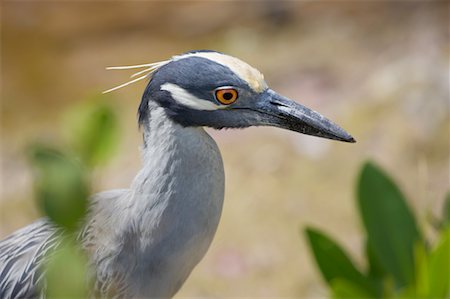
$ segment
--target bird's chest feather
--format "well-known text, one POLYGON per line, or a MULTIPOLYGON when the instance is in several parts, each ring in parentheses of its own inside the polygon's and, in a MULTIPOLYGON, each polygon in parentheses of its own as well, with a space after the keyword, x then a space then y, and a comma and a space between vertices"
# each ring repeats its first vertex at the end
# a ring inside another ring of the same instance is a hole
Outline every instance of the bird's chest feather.
POLYGON ((210 136, 202 129, 192 128, 183 128, 177 125, 170 124, 157 128, 158 136, 147 136, 147 143, 144 149, 144 167, 133 183, 131 190, 132 204, 129 208, 132 219, 127 224, 134 235, 133 249, 135 253, 134 268, 132 281, 143 282, 135 287, 140 295, 149 293, 153 296, 169 296, 177 290, 206 252, 214 236, 219 220, 222 208, 224 192, 224 176, 222 160, 217 146, 210 136))

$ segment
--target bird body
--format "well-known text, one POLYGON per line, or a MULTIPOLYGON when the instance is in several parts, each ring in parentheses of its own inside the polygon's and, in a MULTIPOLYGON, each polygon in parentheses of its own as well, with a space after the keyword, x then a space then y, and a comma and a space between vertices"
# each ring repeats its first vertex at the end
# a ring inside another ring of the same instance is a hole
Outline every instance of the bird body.
MULTIPOLYGON (((143 166, 128 189, 106 191, 93 196, 87 224, 80 236, 80 240, 91 258, 91 263, 96 272, 96 289, 103 295, 119 295, 125 298, 153 296, 151 297, 167 298, 174 295, 209 248, 219 222, 224 198, 224 175, 222 159, 215 141, 201 128, 182 127, 169 119, 162 108, 154 104, 150 109, 149 126, 144 129, 144 145, 142 149, 143 166)), ((57 237, 57 228, 47 221, 43 219, 18 232, 20 237, 11 238, 11 245, 25 246, 19 239, 36 246, 30 252, 31 256, 43 252, 38 248, 57 237)), ((19 256, 17 260, 11 258, 5 265, 1 259, 0 264, 3 267, 11 264, 11 273, 22 273, 23 269, 16 271, 20 261, 28 262, 27 256, 19 256)), ((35 286, 24 281, 18 284, 17 291, 35 286)), ((0 298, 19 297, 17 293, 5 294, 0 298)), ((17 248, 5 248, 4 252, 22 252, 17 248)), ((42 260, 36 260, 36 268, 42 260)), ((0 245, 5 245, 8 240, 4 240, 0 245)), ((35 294, 35 290, 30 288, 31 294, 35 294)))
POLYGON ((194 267, 204 255, 214 236, 221 213, 224 195, 224 176, 222 160, 216 142, 201 128, 185 128, 168 119, 163 109, 154 105, 150 110, 150 125, 144 129, 145 144, 142 150, 143 158, 143 167, 134 180, 129 190, 113 192, 113 194, 99 196, 92 210, 92 222, 84 236, 86 249, 92 248, 93 263, 99 271, 98 275, 104 294, 113 284, 115 289, 124 289, 125 297, 143 297, 147 294, 157 297, 171 297, 179 289, 194 267), (155 139, 159 142, 149 142, 155 139))
MULTIPOLYGON (((107 191, 92 196, 88 215, 79 235, 79 239, 90 259, 90 268, 95 278, 95 294, 105 297, 150 297, 167 298, 175 294, 207 251, 215 234, 221 214, 224 196, 224 173, 222 159, 216 143, 202 127, 223 128, 242 128, 254 125, 279 127, 302 133, 343 141, 354 142, 353 138, 339 127, 316 112, 279 95, 268 88, 260 72, 238 59, 224 54, 212 51, 193 51, 162 62, 142 65, 149 68, 136 74, 149 73, 139 78, 151 76, 139 108, 139 122, 143 131, 144 143, 142 150, 143 166, 134 179, 129 189, 107 191)), ((48 220, 43 219, 14 233, 0 243, 0 298, 10 298, 46 296, 39 288, 43 279, 41 267, 47 252, 57 250, 59 229, 48 220)))

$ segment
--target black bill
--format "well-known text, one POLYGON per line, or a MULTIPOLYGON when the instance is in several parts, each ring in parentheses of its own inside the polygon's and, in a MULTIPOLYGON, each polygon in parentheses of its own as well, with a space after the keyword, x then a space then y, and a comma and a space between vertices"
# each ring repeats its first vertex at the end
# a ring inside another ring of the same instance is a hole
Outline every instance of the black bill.
POLYGON ((341 141, 355 143, 355 139, 343 129, 320 114, 300 104, 278 94, 272 90, 270 89, 265 91, 255 103, 255 110, 263 114, 267 115, 267 125, 275 126, 309 135, 341 141))

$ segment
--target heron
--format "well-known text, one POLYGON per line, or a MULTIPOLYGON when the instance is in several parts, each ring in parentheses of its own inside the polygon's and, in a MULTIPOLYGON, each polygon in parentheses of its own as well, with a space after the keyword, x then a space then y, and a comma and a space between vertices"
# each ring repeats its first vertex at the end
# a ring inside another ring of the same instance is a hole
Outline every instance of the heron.
MULTIPOLYGON (((93 292, 105 297, 152 297, 169 298, 174 296, 206 253, 212 241, 219 223, 224 199, 224 169, 221 154, 215 142, 204 129, 243 128, 254 126, 271 126, 306 134, 346 142, 355 142, 354 138, 340 127, 320 114, 275 92, 269 88, 261 72, 236 57, 210 50, 199 50, 183 53, 164 61, 133 66, 115 67, 111 69, 143 69, 132 76, 136 79, 107 91, 113 90, 144 79, 149 78, 138 109, 138 122, 143 134, 142 157, 142 167, 128 189, 106 191, 93 195, 90 201, 89 212, 80 230, 78 239, 89 258, 89 266, 95 281, 93 292)), ((46 218, 42 218, 10 235, 0 242, 0 298, 46 297, 39 288, 45 278, 42 269, 44 261, 51 251, 57 250, 57 239, 59 228, 46 218)))

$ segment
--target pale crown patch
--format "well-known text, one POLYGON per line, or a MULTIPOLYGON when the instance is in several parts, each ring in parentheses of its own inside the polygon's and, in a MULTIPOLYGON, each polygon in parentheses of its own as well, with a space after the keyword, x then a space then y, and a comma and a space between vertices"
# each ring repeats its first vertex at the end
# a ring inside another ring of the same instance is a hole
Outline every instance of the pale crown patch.
POLYGON ((237 58, 227 55, 215 52, 195 52, 173 57, 174 61, 190 57, 201 57, 215 62, 225 66, 230 69, 243 80, 256 92, 261 92, 268 88, 267 83, 265 82, 263 74, 259 71, 241 60, 237 58))

